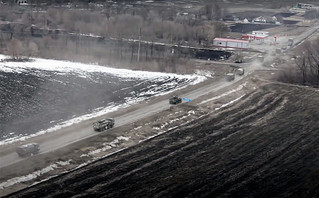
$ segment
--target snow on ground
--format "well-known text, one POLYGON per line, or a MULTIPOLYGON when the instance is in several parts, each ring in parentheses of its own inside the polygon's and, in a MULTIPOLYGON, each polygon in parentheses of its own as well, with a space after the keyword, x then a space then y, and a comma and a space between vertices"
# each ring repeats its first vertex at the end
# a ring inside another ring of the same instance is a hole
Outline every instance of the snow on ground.
POLYGON ((69 165, 72 160, 67 160, 69 161, 60 161, 50 165, 42 169, 29 174, 24 176, 12 178, 4 182, 0 183, 0 190, 5 188, 16 184, 26 182, 35 179, 40 176, 44 174, 54 170, 55 169, 60 168, 63 166, 69 165))
POLYGON ((117 147, 121 142, 127 141, 131 138, 129 137, 120 136, 116 138, 111 142, 105 143, 104 143, 102 148, 91 151, 87 154, 83 154, 79 157, 81 157, 93 156, 99 153, 104 152, 110 149, 117 147))
MULTIPOLYGON (((206 77, 198 75, 181 75, 177 74, 154 72, 136 71, 125 69, 119 69, 91 64, 86 64, 64 61, 62 61, 36 58, 29 62, 0 62, 0 71, 7 72, 14 72, 18 73, 25 72, 30 69, 34 69, 48 71, 52 71, 59 75, 65 75, 69 73, 75 74, 83 78, 92 78, 91 74, 98 73, 105 73, 113 75, 119 78, 127 79, 128 78, 143 80, 156 79, 153 81, 163 81, 170 78, 181 79, 188 79, 190 83, 186 85, 195 84, 205 81, 206 77)), ((21 135, 13 137, 0 141, 0 145, 4 145, 19 141, 24 141, 33 137, 56 131, 60 129, 80 122, 86 120, 103 115, 104 114, 118 110, 120 108, 124 108, 142 101, 149 95, 164 95, 176 90, 176 89, 168 91, 160 92, 161 91, 156 92, 156 86, 154 89, 142 92, 139 98, 131 98, 129 97, 125 98, 125 103, 120 105, 113 105, 106 107, 101 107, 94 110, 93 113, 81 116, 65 121, 59 123, 53 127, 36 132, 30 135, 21 135), (146 97, 140 97, 144 95, 146 97)), ((0 54, 0 60, 3 60, 9 57, 0 54)), ((178 89, 182 89, 186 86, 177 88, 178 89)))
MULTIPOLYGON (((125 69, 118 69, 107 66, 101 66, 94 64, 85 64, 81 63, 64 61, 45 59, 35 58, 34 61, 26 62, 0 62, 0 71, 9 72, 21 72, 25 71, 25 68, 32 68, 49 71, 54 71, 62 75, 68 73, 75 73, 84 78, 90 77, 89 73, 95 73, 95 72, 112 74, 113 75, 120 78, 131 78, 143 80, 143 79, 158 78, 162 78, 164 79, 169 77, 174 78, 180 78, 184 79, 186 78, 194 80, 193 84, 199 83, 206 79, 205 77, 197 75, 182 75, 170 73, 151 72, 143 71, 137 71, 125 69)), ((0 54, 0 61, 9 57, 0 54)))
POLYGON ((235 89, 229 91, 218 96, 205 100, 198 104, 200 104, 200 105, 205 103, 213 101, 217 99, 219 99, 226 96, 238 91, 242 90, 247 84, 247 82, 243 83, 245 84, 240 85, 235 89))
POLYGON ((218 108, 215 108, 215 110, 218 110, 225 107, 230 105, 238 101, 246 95, 245 93, 244 95, 242 95, 239 97, 227 103, 222 105, 218 108))
POLYGON ((192 110, 188 112, 188 114, 183 116, 179 118, 176 118, 164 123, 159 127, 154 127, 152 128, 156 130, 160 130, 162 129, 168 125, 172 125, 171 124, 180 120, 182 120, 190 116, 190 115, 194 115, 195 113, 196 112, 192 110))

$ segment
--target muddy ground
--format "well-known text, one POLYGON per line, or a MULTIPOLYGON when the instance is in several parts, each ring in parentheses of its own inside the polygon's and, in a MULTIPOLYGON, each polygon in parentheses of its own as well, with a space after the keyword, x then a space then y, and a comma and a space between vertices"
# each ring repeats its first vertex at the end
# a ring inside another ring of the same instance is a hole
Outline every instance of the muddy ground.
POLYGON ((316 108, 319 104, 319 93, 314 89, 254 79, 249 80, 241 91, 237 92, 235 98, 242 97, 238 101, 227 107, 217 110, 227 97, 206 102, 197 107, 190 103, 177 106, 168 111, 178 112, 182 109, 186 112, 195 111, 196 113, 188 123, 151 139, 107 157, 72 172, 65 174, 8 196, 9 197, 161 197, 318 197, 319 174, 318 163, 319 140, 318 136, 319 128, 317 124, 319 112, 316 108))

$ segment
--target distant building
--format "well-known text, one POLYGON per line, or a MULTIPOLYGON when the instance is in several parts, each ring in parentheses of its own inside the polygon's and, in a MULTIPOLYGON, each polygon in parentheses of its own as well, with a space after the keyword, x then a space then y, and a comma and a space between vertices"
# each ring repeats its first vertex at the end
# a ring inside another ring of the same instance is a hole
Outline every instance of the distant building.
POLYGON ((303 9, 311 9, 315 6, 312 4, 298 3, 297 2, 296 8, 303 9))
POLYGON ((28 4, 28 0, 16 0, 16 3, 19 5, 24 5, 28 4))
POLYGON ((252 31, 252 33, 250 34, 246 34, 242 35, 242 38, 249 40, 262 40, 268 37, 269 36, 269 32, 263 31, 252 31))
POLYGON ((261 17, 258 17, 252 20, 253 23, 266 23, 267 21, 263 16, 259 16, 261 17))
POLYGON ((249 41, 245 40, 236 39, 220 38, 215 38, 213 41, 213 45, 216 47, 230 48, 241 49, 248 49, 249 47, 249 41))
POLYGON ((249 21, 246 17, 243 21, 243 23, 247 24, 248 22, 249 24, 249 21))

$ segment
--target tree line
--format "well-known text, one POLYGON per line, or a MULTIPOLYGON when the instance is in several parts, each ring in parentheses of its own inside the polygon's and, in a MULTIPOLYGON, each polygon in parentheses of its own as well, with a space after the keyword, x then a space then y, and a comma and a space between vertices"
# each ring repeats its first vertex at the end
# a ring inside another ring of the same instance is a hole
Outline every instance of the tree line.
POLYGON ((305 42, 296 48, 293 56, 294 64, 293 66, 292 64, 290 69, 282 73, 282 74, 279 78, 280 81, 291 83, 299 84, 308 86, 312 86, 319 87, 319 47, 318 49, 319 43, 319 38, 313 39, 315 40, 305 42))
POLYGON ((158 42, 177 45, 178 46, 182 45, 200 47, 210 47, 215 36, 221 37, 227 35, 229 31, 228 27, 221 20, 225 13, 224 9, 213 3, 208 3, 199 8, 194 9, 187 13, 182 9, 174 7, 158 7, 152 8, 143 6, 135 7, 120 6, 116 7, 104 4, 100 8, 97 4, 93 4, 88 7, 78 7, 74 5, 65 4, 57 7, 51 6, 36 6, 32 7, 10 6, 0 6, 0 20, 7 22, 6 25, 0 26, 0 49, 10 55, 15 59, 22 57, 39 56, 47 58, 57 58, 89 62, 98 62, 107 60, 106 64, 121 62, 125 62, 129 64, 136 62, 138 55, 138 39, 150 42, 147 44, 142 44, 140 51, 141 56, 140 60, 144 62, 155 62, 159 71, 176 71, 175 66, 179 59, 185 58, 185 53, 183 56, 177 49, 173 54, 171 48, 167 47, 156 47, 155 43, 158 42), (123 42, 129 39, 134 40, 134 42, 123 42), (112 42, 109 42, 110 38, 116 39, 112 42))

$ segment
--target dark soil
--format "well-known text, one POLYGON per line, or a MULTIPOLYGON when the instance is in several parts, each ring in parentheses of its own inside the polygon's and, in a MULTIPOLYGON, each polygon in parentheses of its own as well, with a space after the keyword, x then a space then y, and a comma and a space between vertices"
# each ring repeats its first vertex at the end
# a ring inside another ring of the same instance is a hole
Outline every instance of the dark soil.
POLYGON ((314 89, 278 84, 270 84, 263 87, 247 95, 239 102, 232 106, 201 118, 187 125, 130 148, 82 168, 12 194, 6 197, 122 197, 259 197, 319 197, 319 191, 319 156, 319 128, 317 124, 319 119, 319 93, 314 89))
POLYGON ((287 12, 289 13, 282 12, 284 13, 275 14, 276 18, 278 16, 285 17, 289 17, 295 15, 295 13, 291 13, 287 12))
POLYGON ((283 20, 283 24, 292 25, 296 24, 300 21, 290 20, 283 20))
POLYGON ((256 31, 270 28, 278 26, 279 25, 265 24, 242 24, 238 23, 236 24, 231 26, 230 28, 232 32, 245 33, 250 33, 252 31, 256 31))

